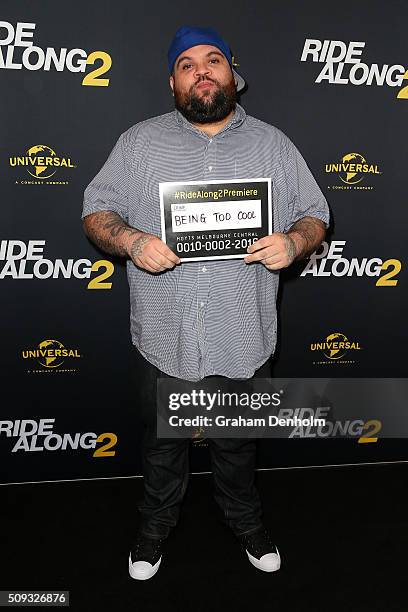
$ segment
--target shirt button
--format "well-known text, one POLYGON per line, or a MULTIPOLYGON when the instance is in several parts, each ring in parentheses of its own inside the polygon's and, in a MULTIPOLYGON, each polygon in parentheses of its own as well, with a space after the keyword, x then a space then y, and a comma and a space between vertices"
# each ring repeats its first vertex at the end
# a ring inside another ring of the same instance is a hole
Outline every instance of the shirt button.
POLYGON ((208 170, 211 172, 213 168, 213 167, 211 164, 209 167, 208 165, 208 170))
POLYGON ((202 271, 204 274, 207 270, 208 269, 204 266, 202 269, 202 271))
POLYGON ((205 303, 204 302, 200 302, 200 306, 202 309, 205 305, 205 303))

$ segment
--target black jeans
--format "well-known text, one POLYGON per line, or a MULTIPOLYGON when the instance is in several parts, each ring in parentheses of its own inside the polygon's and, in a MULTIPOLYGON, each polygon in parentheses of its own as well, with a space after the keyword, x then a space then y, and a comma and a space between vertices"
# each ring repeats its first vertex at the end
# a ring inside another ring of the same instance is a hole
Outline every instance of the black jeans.
MULTIPOLYGON (((144 485, 144 498, 138 507, 141 517, 141 531, 151 537, 166 538, 171 530, 178 522, 180 507, 188 482, 189 466, 188 455, 190 439, 174 439, 156 438, 156 378, 169 376, 150 364, 134 347, 132 359, 131 375, 132 395, 136 400, 136 407, 144 427, 142 446, 144 485)), ((225 521, 236 535, 252 532, 262 526, 261 517, 261 502, 254 482, 255 474, 256 439, 208 439, 214 482, 214 496, 224 515, 225 521)), ((268 362, 255 372, 255 377, 270 377, 270 366, 268 362)))

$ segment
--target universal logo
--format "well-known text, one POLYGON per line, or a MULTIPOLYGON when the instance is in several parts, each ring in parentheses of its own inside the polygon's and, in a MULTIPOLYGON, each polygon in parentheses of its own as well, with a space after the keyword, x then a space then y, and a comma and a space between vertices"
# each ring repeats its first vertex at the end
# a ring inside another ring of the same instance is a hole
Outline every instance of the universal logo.
POLYGON ((9 158, 9 165, 12 167, 20 167, 24 168, 31 179, 19 180, 14 181, 18 184, 34 185, 32 184, 65 185, 69 184, 67 180, 57 180, 53 177, 62 169, 68 171, 77 167, 72 162, 70 157, 58 155, 55 150, 47 145, 41 144, 32 145, 22 156, 14 156, 9 158))
POLYGON ((378 175, 382 174, 377 164, 368 163, 364 156, 356 152, 351 152, 344 155, 339 162, 325 164, 325 172, 328 174, 335 174, 342 182, 335 185, 329 185, 327 189, 338 190, 374 190, 373 185, 361 184, 368 175, 370 178, 374 175, 378 175))
POLYGON ((46 339, 39 343, 37 347, 28 349, 22 351, 22 358, 31 362, 33 361, 41 366, 41 369, 28 369, 27 372, 34 374, 50 372, 66 373, 67 372, 72 373, 77 371, 76 367, 72 368, 66 367, 68 365, 76 365, 76 360, 82 357, 78 349, 66 348, 60 341, 53 339, 46 339), (64 369, 62 366, 65 364, 64 369))
POLYGON ((362 350, 360 344, 356 340, 350 341, 343 333, 337 332, 328 335, 323 341, 311 343, 310 350, 314 352, 319 352, 327 359, 313 361, 313 365, 324 365, 337 363, 348 364, 354 364, 355 360, 344 359, 346 356, 349 357, 351 352, 362 350))

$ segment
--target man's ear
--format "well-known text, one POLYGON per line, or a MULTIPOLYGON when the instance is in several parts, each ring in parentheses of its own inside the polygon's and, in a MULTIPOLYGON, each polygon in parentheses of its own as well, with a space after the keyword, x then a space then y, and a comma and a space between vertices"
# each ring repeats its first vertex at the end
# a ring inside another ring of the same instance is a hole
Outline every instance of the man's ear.
POLYGON ((170 87, 172 91, 173 97, 174 95, 174 79, 173 75, 170 75, 169 80, 170 87))

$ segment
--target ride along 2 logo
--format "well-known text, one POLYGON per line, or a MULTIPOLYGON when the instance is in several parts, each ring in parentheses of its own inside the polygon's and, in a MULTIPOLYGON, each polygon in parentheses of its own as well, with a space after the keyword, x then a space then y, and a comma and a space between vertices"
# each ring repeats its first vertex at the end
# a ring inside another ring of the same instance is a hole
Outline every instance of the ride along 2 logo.
POLYGON ((76 48, 68 50, 65 46, 59 49, 52 47, 44 48, 34 45, 33 38, 36 24, 27 22, 17 22, 15 26, 7 21, 0 21, 0 69, 17 70, 41 71, 49 72, 53 69, 59 72, 67 71, 73 73, 85 72, 88 65, 92 65, 100 60, 101 64, 84 76, 82 80, 82 86, 94 86, 105 87, 109 86, 110 78, 99 78, 111 69, 112 63, 111 56, 104 51, 93 51, 88 54, 84 49, 76 48))
MULTIPOLYGON (((362 62, 362 55, 367 43, 359 41, 353 41, 346 43, 344 41, 334 40, 305 39, 304 45, 300 60, 302 62, 322 63, 322 67, 314 82, 318 84, 323 83, 330 84, 359 86, 363 85, 370 86, 374 85, 378 86, 401 87, 404 80, 408 80, 408 70, 401 64, 381 64, 375 63, 369 64, 362 62)), ((408 84, 399 90, 396 99, 408 99, 408 84)))

